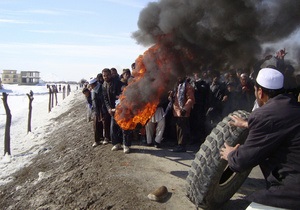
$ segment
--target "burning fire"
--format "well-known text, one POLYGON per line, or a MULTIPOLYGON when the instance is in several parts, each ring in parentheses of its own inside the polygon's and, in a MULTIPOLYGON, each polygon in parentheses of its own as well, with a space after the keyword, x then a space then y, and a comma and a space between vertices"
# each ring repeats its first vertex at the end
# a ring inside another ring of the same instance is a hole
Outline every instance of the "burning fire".
POLYGON ((167 87, 166 83, 168 82, 168 76, 163 74, 160 70, 165 60, 159 55, 158 57, 158 52, 160 49, 158 45, 155 45, 147 50, 144 54, 138 57, 136 61, 136 68, 133 72, 133 77, 129 82, 128 86, 124 88, 123 92, 120 97, 120 102, 116 109, 115 115, 115 119, 120 127, 125 130, 131 130, 135 128, 138 124, 145 125, 150 118, 155 112, 158 104, 159 104, 161 96, 165 93, 167 87), (152 66, 147 69, 145 65, 149 60, 152 66))
MULTIPOLYGON (((135 115, 133 115, 133 113, 131 109, 128 109, 124 110, 121 105, 117 106, 116 112, 115 115, 115 119, 122 129, 127 130, 131 130, 135 128, 139 123, 143 125, 145 125, 150 117, 154 114, 158 103, 148 102, 143 109, 139 110, 137 110, 137 114, 135 115), (123 115, 130 117, 128 119, 124 117, 122 119, 121 114, 123 111, 123 115)), ((122 104, 122 98, 124 102, 124 96, 122 96, 121 101, 122 104)))

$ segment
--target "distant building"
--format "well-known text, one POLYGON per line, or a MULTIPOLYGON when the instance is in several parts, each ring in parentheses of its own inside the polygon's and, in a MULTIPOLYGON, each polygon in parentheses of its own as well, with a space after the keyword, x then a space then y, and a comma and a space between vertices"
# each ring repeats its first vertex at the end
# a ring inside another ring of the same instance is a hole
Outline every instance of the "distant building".
POLYGON ((19 84, 22 85, 35 85, 39 83, 40 78, 39 73, 41 72, 35 71, 21 71, 20 76, 21 81, 20 82, 19 84))
POLYGON ((41 72, 35 71, 21 71, 19 75, 17 72, 17 70, 3 70, 2 75, 2 84, 10 84, 29 85, 35 85, 39 83, 40 78, 39 73, 41 72))
POLYGON ((5 84, 18 84, 19 80, 18 82, 18 77, 17 70, 3 70, 2 75, 2 83, 5 84))

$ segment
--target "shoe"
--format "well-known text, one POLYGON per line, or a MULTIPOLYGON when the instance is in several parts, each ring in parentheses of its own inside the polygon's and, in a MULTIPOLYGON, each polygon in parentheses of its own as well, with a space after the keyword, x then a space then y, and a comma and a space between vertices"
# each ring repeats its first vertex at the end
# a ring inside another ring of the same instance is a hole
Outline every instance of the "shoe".
POLYGON ((100 143, 100 142, 94 142, 92 146, 92 147, 96 147, 101 144, 100 143))
POLYGON ((161 144, 156 142, 155 140, 154 145, 154 147, 157 148, 161 148, 161 144))
POLYGON ((173 152, 186 152, 186 148, 183 146, 179 146, 181 145, 178 146, 171 151, 173 152))
POLYGON ((155 145, 152 143, 147 143, 146 146, 151 147, 155 145))
POLYGON ((130 153, 130 148, 128 146, 124 146, 123 149, 124 153, 126 154, 130 153))
POLYGON ((103 145, 107 145, 109 142, 107 138, 105 138, 102 143, 103 145))
POLYGON ((120 150, 122 148, 120 143, 119 143, 115 145, 114 145, 111 150, 114 151, 120 150))

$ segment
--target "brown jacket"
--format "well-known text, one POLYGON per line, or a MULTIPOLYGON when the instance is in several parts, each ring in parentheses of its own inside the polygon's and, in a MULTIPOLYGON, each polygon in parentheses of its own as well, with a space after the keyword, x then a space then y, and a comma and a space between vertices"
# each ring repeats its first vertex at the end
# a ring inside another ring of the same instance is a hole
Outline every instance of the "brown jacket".
MULTIPOLYGON (((186 113, 184 117, 189 117, 191 112, 191 110, 195 102, 194 93, 194 88, 188 83, 186 83, 185 92, 184 104, 183 108, 186 110, 186 113)), ((175 96, 173 106, 173 116, 176 117, 181 117, 181 109, 179 105, 178 96, 178 86, 176 89, 176 93, 174 93, 175 96)))

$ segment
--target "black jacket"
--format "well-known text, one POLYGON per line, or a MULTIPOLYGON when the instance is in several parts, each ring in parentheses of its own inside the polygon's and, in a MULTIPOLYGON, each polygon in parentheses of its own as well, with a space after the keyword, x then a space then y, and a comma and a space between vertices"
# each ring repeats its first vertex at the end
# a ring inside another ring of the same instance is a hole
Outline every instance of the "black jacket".
POLYGON ((122 87, 124 84, 119 80, 115 79, 111 79, 111 80, 109 83, 105 81, 103 84, 103 90, 104 102, 106 106, 107 110, 115 108, 116 104, 117 96, 119 96, 120 95, 122 91, 122 87))
POLYGON ((248 198, 252 201, 267 205, 291 209, 299 209, 300 205, 300 104, 291 96, 281 94, 269 100, 266 104, 252 112, 249 117, 248 123, 249 127, 249 134, 244 144, 239 147, 236 151, 232 152, 228 155, 228 163, 230 168, 234 171, 240 172, 259 164, 267 182, 267 189, 257 192, 248 198))

